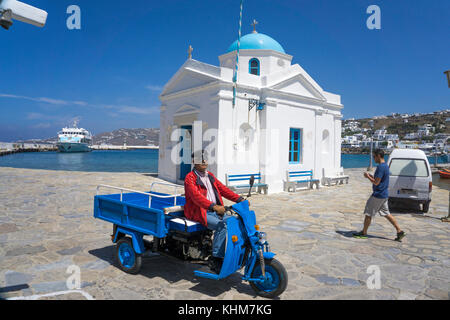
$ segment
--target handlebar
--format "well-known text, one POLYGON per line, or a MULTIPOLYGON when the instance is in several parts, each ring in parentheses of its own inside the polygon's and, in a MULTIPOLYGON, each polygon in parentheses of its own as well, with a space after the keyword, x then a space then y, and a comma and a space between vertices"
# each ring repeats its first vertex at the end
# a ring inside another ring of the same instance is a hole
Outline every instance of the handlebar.
MULTIPOLYGON (((224 206, 226 212, 234 212, 233 208, 231 207, 233 206, 224 206)), ((242 201, 248 200, 249 197, 247 197, 242 201)))

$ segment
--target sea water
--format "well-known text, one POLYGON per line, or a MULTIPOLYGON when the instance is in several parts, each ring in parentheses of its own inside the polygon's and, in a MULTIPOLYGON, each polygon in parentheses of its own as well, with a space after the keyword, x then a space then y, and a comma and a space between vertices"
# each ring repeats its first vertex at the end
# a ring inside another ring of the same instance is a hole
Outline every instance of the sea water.
MULTIPOLYGON (((53 170, 83 171, 114 172, 127 172, 156 173, 158 170, 158 150, 153 149, 149 150, 100 150, 84 153, 35 152, 14 154, 0 157, 0 167, 8 167, 38 169, 53 170)), ((368 154, 342 154, 341 159, 341 165, 345 168, 361 168, 368 167, 370 162, 370 158, 368 154)), ((430 164, 434 164, 434 157, 429 157, 430 164)), ((438 163, 443 163, 443 159, 438 157, 438 163)), ((373 163, 374 167, 377 164, 373 163)))
MULTIPOLYGON (((368 154, 342 154, 341 157, 341 163, 342 167, 347 168, 360 168, 369 167, 370 163, 370 158, 368 154)), ((448 162, 442 157, 437 157, 437 163, 440 164, 448 162)), ((428 157, 428 158, 430 165, 436 164, 435 163, 435 157, 428 157)), ((385 156, 385 160, 387 161, 389 156, 385 156)), ((376 164, 373 160, 373 166, 376 166, 376 164)))
POLYGON ((158 170, 158 150, 152 149, 150 150, 96 150, 91 152, 73 153, 45 152, 37 152, 19 153, 0 157, 0 167, 28 168, 33 169, 58 170, 100 172, 125 172, 156 173, 158 170))

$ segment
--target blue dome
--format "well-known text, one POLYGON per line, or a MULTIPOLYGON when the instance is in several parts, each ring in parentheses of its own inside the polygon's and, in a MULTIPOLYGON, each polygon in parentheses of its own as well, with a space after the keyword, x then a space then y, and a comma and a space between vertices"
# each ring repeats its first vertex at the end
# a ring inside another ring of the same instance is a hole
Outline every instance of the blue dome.
MULTIPOLYGON (((279 51, 277 52, 285 53, 283 48, 277 41, 270 37, 264 34, 258 33, 253 33, 245 35, 241 39, 240 50, 250 49, 269 50, 279 51)), ((238 42, 237 40, 228 48, 227 53, 237 50, 238 42)))

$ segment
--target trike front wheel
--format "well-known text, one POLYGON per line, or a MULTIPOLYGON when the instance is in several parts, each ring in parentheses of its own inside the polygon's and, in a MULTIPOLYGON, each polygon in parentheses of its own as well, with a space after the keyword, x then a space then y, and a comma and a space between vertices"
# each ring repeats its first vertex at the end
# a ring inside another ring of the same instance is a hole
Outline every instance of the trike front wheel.
MULTIPOLYGON (((278 260, 274 259, 265 259, 265 267, 266 281, 262 282, 250 282, 251 286, 257 295, 267 298, 273 298, 277 297, 283 293, 287 287, 288 277, 287 273, 284 267, 278 260)), ((262 272, 261 267, 259 261, 255 265, 254 269, 252 273, 252 278, 258 278, 262 276, 262 272)))
POLYGON ((136 253, 134 249, 132 244, 132 240, 128 237, 124 237, 119 240, 116 244, 115 253, 115 258, 116 262, 120 269, 128 273, 133 274, 137 274, 140 270, 142 262, 142 256, 136 253))

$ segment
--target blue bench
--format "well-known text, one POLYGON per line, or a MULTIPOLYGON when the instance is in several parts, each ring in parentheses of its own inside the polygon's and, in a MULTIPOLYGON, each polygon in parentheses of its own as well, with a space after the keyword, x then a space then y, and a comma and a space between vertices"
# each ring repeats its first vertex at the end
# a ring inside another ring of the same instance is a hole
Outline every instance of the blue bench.
POLYGON ((254 176, 255 182, 253 186, 255 188, 256 186, 258 194, 262 192, 260 191, 264 191, 264 194, 267 194, 268 186, 267 184, 263 183, 261 183, 261 175, 262 174, 259 173, 255 174, 244 174, 234 175, 226 174, 226 186, 230 188, 232 190, 238 192, 243 189, 249 191, 250 185, 250 180, 251 176, 254 176), (244 181, 248 182, 245 184, 233 185, 230 183, 235 182, 241 182, 239 181, 244 181))
POLYGON ((314 171, 311 170, 307 171, 286 171, 286 179, 284 187, 284 190, 289 192, 292 188, 293 192, 295 192, 298 185, 299 184, 303 183, 307 183, 308 184, 308 188, 312 189, 316 189, 320 188, 320 180, 318 179, 314 179, 313 176, 313 172, 314 171))

